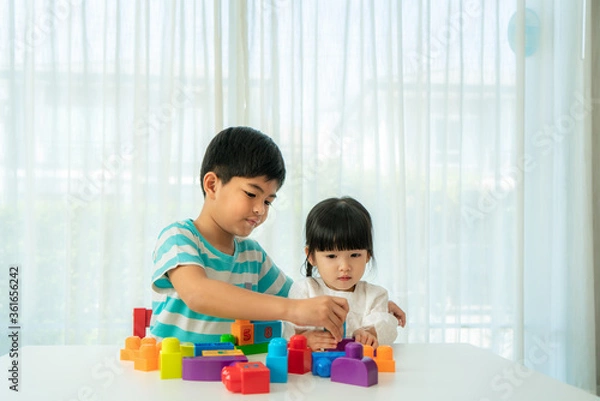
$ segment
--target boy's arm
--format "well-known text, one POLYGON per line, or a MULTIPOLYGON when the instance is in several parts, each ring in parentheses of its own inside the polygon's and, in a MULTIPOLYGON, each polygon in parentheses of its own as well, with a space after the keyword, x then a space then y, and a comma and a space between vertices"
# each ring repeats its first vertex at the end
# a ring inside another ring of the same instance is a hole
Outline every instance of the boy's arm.
POLYGON ((203 268, 196 265, 181 265, 168 272, 169 279, 179 296, 191 310, 204 314, 223 318, 253 320, 286 320, 299 325, 324 327, 331 332, 338 341, 342 339, 343 331, 342 326, 348 312, 348 304, 346 299, 334 297, 324 296, 308 299, 290 299, 272 295, 259 293, 240 288, 225 282, 208 278, 203 268))

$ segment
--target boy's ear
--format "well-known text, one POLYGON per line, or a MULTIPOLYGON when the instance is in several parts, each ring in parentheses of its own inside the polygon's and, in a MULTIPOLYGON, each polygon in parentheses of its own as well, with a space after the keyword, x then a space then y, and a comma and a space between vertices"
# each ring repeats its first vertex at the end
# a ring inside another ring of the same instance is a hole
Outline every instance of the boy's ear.
POLYGON ((214 197, 216 190, 217 185, 219 181, 218 177, 214 172, 210 171, 210 172, 206 173, 204 177, 203 178, 203 184, 204 192, 205 190, 207 196, 212 197, 214 197))

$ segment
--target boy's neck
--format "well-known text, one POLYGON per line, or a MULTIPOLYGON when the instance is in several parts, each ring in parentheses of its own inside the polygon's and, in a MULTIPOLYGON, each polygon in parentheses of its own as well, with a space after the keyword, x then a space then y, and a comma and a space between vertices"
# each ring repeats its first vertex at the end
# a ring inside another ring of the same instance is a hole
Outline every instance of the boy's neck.
POLYGON ((229 255, 233 255, 235 250, 234 240, 234 236, 220 228, 211 217, 211 216, 203 211, 194 221, 194 224, 196 228, 205 240, 218 250, 229 255))

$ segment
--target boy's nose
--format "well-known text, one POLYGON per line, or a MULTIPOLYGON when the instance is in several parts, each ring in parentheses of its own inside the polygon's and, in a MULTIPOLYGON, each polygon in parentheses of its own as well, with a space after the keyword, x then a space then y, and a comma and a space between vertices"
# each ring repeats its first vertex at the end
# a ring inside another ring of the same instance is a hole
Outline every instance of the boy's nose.
POLYGON ((256 203, 258 204, 255 204, 253 209, 255 214, 261 216, 263 215, 265 211, 265 207, 264 204, 260 203, 256 203))

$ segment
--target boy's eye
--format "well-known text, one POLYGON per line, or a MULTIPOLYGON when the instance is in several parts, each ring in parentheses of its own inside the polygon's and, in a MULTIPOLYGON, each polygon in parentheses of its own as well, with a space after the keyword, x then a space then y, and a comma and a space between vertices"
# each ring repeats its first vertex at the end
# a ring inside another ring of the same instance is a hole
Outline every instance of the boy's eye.
POLYGON ((246 191, 244 191, 248 197, 253 198, 257 196, 253 193, 246 191))
POLYGON ((272 204, 273 203, 269 201, 267 200, 264 202, 266 206, 271 206, 272 204))

